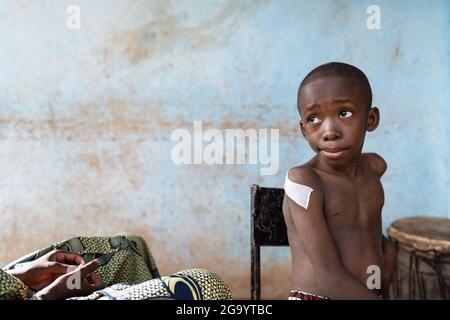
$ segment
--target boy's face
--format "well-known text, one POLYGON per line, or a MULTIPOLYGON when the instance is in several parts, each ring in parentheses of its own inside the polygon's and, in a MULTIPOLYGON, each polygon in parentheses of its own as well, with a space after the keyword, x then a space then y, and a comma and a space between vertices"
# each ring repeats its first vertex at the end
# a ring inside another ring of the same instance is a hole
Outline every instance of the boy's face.
POLYGON ((361 153, 366 131, 372 131, 378 126, 379 118, 379 112, 376 107, 369 110, 367 94, 355 80, 347 78, 331 77, 326 77, 314 80, 303 87, 300 98, 300 111, 302 119, 300 123, 301 131, 313 149, 328 162, 338 164, 346 164, 361 153))

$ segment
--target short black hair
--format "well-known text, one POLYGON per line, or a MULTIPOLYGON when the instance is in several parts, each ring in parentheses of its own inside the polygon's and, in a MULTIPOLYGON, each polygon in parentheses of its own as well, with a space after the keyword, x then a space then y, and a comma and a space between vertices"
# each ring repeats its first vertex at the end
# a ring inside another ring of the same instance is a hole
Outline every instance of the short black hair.
POLYGON ((330 62, 321 65, 317 67, 307 74, 301 83, 298 90, 297 102, 297 106, 300 113, 300 96, 303 88, 309 83, 319 78, 329 77, 350 78, 356 80, 360 85, 362 89, 366 91, 368 108, 370 108, 372 103, 372 91, 367 77, 361 70, 356 67, 352 65, 340 62, 330 62))

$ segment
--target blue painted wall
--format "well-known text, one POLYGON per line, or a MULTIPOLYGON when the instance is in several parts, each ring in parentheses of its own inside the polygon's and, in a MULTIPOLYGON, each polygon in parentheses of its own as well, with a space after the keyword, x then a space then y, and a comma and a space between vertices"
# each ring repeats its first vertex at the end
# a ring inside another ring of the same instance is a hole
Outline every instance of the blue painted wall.
MULTIPOLYGON (((367 136, 365 150, 379 153, 388 161, 389 168, 382 181, 385 188, 384 230, 395 219, 412 215, 449 216, 450 147, 449 76, 450 5, 448 1, 148 1, 141 0, 89 1, 4 1, 0 2, 0 233, 0 264, 45 245, 76 235, 110 234, 122 231, 138 233, 148 241, 162 272, 167 273, 194 266, 206 267, 218 273, 230 283, 235 297, 249 298, 249 188, 252 183, 281 187, 287 169, 306 161, 313 155, 297 129, 296 92, 301 79, 314 67, 327 61, 342 61, 356 65, 365 71, 372 85, 375 105, 381 109, 381 127, 367 136), (175 143, 169 138, 176 128, 192 130, 194 121, 203 121, 204 128, 280 129, 280 169, 276 176, 261 176, 259 165, 174 165, 170 156, 175 143), (75 3, 81 8, 81 30, 68 30, 66 7, 75 3), (373 3, 381 8, 381 30, 368 30, 366 8, 373 3)), ((284 298, 289 289, 290 257, 287 248, 263 250, 263 298, 284 298)))

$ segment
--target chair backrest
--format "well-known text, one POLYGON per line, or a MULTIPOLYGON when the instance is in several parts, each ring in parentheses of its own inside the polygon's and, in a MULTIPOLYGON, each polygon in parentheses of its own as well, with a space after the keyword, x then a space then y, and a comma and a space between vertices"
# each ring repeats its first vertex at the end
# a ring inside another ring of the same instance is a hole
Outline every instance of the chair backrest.
POLYGON ((252 185, 251 190, 251 300, 258 300, 261 298, 260 277, 260 246, 288 246, 287 230, 282 211, 282 207, 284 195, 284 189, 278 188, 271 188, 261 187, 257 185, 252 185))

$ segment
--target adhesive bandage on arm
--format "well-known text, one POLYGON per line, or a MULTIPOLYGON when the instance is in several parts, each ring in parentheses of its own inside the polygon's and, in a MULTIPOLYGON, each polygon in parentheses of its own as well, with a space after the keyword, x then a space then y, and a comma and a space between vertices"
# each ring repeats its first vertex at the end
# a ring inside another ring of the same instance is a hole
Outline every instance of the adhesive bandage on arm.
POLYGON ((288 175, 286 175, 285 183, 284 186, 285 194, 296 203, 300 206, 307 210, 309 202, 311 192, 314 191, 312 188, 304 185, 293 182, 288 178, 288 175))

